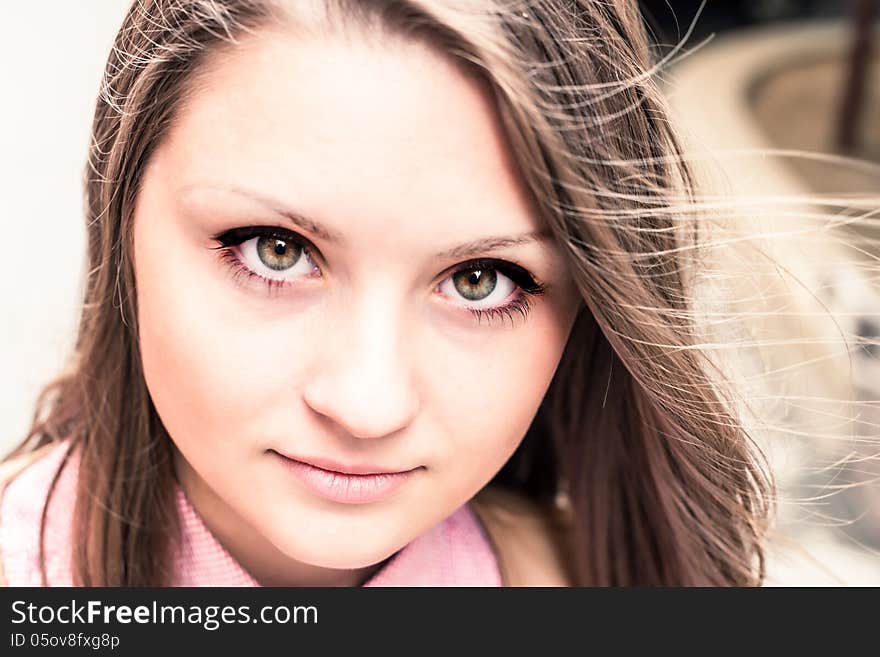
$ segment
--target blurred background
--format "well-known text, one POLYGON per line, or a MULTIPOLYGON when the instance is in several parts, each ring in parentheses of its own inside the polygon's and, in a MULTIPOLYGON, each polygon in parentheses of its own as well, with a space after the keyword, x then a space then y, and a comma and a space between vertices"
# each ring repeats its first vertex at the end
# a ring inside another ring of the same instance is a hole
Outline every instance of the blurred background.
MULTIPOLYGON (((877 464, 880 387, 880 301, 875 274, 880 166, 880 0, 642 0, 641 5, 665 62, 658 74, 707 195, 706 213, 719 245, 707 268, 704 307, 719 340, 736 348, 719 350, 717 360, 747 384, 749 428, 769 456, 780 485, 778 527, 770 557, 768 583, 780 585, 880 585, 880 468, 877 464), (717 299, 741 299, 734 310, 717 299)), ((0 275, 5 308, 0 323, 0 453, 12 448, 27 432, 38 391, 60 371, 71 348, 84 272, 81 181, 93 105, 105 58, 128 3, 124 0, 57 0, 40 3, 13 2, 3 6, 8 28, 0 45, 7 100, 0 108, 2 191, 0 209, 7 234, 0 275), (43 245, 35 259, 34 238, 43 245)))
POLYGON ((730 2, 646 1, 642 3, 662 53, 674 56, 660 77, 707 197, 705 218, 718 247, 711 251, 702 296, 714 340, 734 345, 715 355, 746 396, 742 410, 751 432, 768 456, 779 486, 778 515, 768 569, 770 585, 880 585, 880 360, 880 289, 877 284, 880 222, 880 3, 876 0, 738 0, 730 2))

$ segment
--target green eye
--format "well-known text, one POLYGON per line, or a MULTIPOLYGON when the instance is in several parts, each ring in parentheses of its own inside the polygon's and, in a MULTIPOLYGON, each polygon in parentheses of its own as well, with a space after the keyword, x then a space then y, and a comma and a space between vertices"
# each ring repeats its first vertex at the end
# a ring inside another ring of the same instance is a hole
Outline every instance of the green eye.
POLYGON ((276 271, 283 271, 291 268, 297 263, 301 256, 303 250, 301 246, 293 242, 275 237, 260 237, 257 241, 256 248, 259 259, 266 267, 276 271))
POLYGON ((479 301, 488 297, 493 291, 497 284, 497 275, 494 269, 465 269, 455 273, 452 277, 453 284, 457 292, 464 298, 473 301, 479 301))

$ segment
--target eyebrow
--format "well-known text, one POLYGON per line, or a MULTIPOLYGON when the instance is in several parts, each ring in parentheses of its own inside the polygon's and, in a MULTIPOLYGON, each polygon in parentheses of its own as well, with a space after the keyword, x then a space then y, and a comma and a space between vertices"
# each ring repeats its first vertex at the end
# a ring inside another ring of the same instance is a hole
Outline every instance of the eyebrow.
MULTIPOLYGON (((551 236, 548 230, 542 229, 511 236, 492 236, 477 239, 434 253, 433 257, 439 259, 464 258, 512 247, 549 240, 551 236)), ((316 236, 329 243, 343 246, 347 241, 342 233, 324 226, 300 213, 286 208, 274 200, 247 190, 230 187, 212 187, 210 189, 233 193, 255 201, 281 216, 295 226, 316 236)))
POLYGON ((459 245, 447 250, 434 253, 434 257, 439 259, 450 258, 462 258, 469 257, 483 253, 500 250, 514 246, 518 246, 549 239, 549 233, 545 231, 533 231, 515 236, 503 236, 483 238, 459 245))

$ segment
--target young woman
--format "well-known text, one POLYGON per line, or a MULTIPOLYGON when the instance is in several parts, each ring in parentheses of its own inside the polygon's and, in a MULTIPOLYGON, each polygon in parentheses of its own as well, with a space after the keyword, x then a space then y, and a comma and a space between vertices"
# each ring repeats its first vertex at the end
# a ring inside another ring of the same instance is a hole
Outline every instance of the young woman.
POLYGON ((75 359, 70 373, 47 389, 31 433, 8 462, 0 514, 1 561, 9 584, 145 586, 187 584, 340 585, 749 585, 761 582, 769 483, 745 432, 732 414, 699 344, 690 306, 689 267, 699 231, 685 204, 694 187, 651 74, 653 64, 635 1, 145 0, 133 4, 116 38, 96 109, 86 185, 89 271, 75 359))

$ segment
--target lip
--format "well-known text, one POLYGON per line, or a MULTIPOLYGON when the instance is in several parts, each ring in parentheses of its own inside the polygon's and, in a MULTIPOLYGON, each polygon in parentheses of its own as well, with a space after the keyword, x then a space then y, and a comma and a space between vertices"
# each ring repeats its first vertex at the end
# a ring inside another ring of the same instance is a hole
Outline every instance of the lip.
POLYGON ((282 463, 307 490, 328 500, 351 504, 361 504, 378 501, 389 497, 402 487, 418 468, 402 471, 394 471, 382 467, 364 464, 346 465, 319 458, 299 459, 274 452, 282 463))

